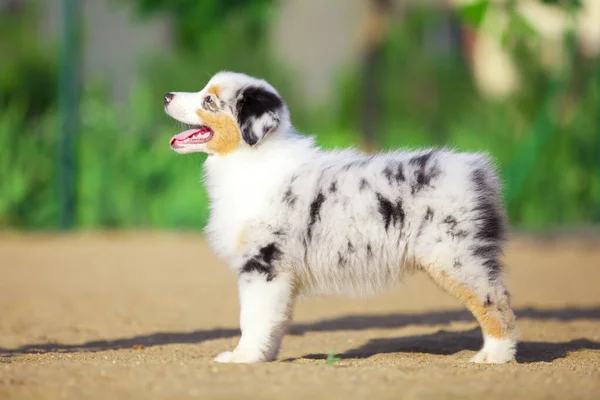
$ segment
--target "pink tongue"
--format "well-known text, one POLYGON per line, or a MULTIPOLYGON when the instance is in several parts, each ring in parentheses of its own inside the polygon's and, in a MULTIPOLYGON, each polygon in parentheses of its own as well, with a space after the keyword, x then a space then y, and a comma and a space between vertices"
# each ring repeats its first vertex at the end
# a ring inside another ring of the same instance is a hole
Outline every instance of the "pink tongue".
POLYGON ((210 132, 210 131, 211 130, 206 127, 202 127, 199 129, 194 129, 186 130, 174 136, 171 140, 171 141, 175 140, 182 141, 188 138, 197 133, 200 135, 210 132))

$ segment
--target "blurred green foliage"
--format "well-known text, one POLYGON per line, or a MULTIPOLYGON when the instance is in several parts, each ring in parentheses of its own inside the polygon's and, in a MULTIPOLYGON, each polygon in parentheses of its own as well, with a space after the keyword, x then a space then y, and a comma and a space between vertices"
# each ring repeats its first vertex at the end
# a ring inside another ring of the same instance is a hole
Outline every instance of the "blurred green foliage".
POLYGON ((39 116, 50 108, 54 101, 57 78, 56 59, 54 54, 40 48, 38 31, 34 28, 38 25, 39 15, 36 9, 30 6, 26 12, 20 12, 9 15, 0 14, 0 54, 4 55, 0 59, 0 110, 5 110, 11 106, 17 104, 24 109, 26 118, 39 116))
POLYGON ((203 0, 199 1, 189 0, 118 0, 127 3, 132 3, 141 14, 150 16, 159 13, 166 13, 173 18, 175 22, 173 26, 174 36, 176 43, 180 49, 193 49, 197 51, 203 51, 205 45, 218 40, 227 33, 227 29, 223 29, 222 23, 234 24, 242 27, 246 34, 247 41, 255 48, 265 36, 274 10, 274 0, 203 0))
MULTIPOLYGON (((510 29, 505 39, 525 83, 522 89, 505 101, 497 102, 483 99, 473 85, 467 66, 457 49, 433 50, 427 37, 433 27, 439 26, 442 12, 422 7, 407 10, 402 24, 394 25, 383 46, 382 67, 378 74, 379 86, 383 88, 378 146, 388 149, 399 147, 448 146, 467 151, 488 151, 497 159, 502 175, 511 221, 522 228, 541 229, 556 226, 592 224, 599 221, 597 212, 600 206, 598 171, 600 148, 599 104, 600 66, 597 61, 586 60, 577 51, 569 32, 565 33, 570 57, 562 71, 552 71, 538 62, 541 42, 526 32, 534 28, 510 29)), ((341 102, 336 125, 348 128, 359 125, 360 111, 361 81, 359 71, 350 71, 340 84, 341 102)))
MULTIPOLYGON (((209 205, 201 182, 203 155, 176 156, 170 149, 167 142, 179 126, 162 113, 162 95, 168 91, 199 90, 214 72, 225 69, 241 71, 268 79, 278 88, 289 104, 295 125, 308 134, 317 134, 317 142, 328 148, 361 144, 361 70, 350 68, 338 79, 333 103, 311 110, 294 78, 295 74, 271 53, 266 36, 276 4, 274 0, 245 1, 241 0, 116 0, 133 3, 142 16, 167 12, 174 20, 177 47, 169 57, 149 58, 139 81, 132 84, 130 98, 116 106, 102 83, 86 82, 80 107, 81 121, 78 139, 78 194, 77 225, 82 228, 114 227, 139 228, 200 228, 206 221, 209 205)), ((518 61, 526 86, 511 98, 501 102, 485 100, 478 94, 459 48, 436 48, 431 37, 447 18, 443 11, 421 7, 407 9, 403 23, 393 25, 383 44, 379 75, 381 110, 376 145, 383 149, 444 145, 467 151, 488 151, 497 159, 504 178, 512 223, 524 228, 546 228, 556 226, 588 224, 600 217, 600 70, 597 64, 579 57, 575 50, 566 70, 558 76, 536 62, 537 43, 516 30, 505 40, 518 61)), ((0 48, 4 54, 15 54, 0 63, 0 227, 52 229, 57 223, 56 161, 56 55, 38 46, 35 34, 36 12, 26 12, 17 16, 0 16, 0 48)), ((475 25, 481 19, 477 8, 466 13, 475 25)))

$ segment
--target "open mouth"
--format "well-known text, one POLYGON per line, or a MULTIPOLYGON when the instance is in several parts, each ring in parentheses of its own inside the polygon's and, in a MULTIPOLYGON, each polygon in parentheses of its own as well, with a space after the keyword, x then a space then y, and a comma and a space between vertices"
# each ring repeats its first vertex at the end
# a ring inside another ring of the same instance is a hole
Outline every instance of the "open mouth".
POLYGON ((170 141, 171 148, 180 148, 186 145, 195 144, 201 144, 206 143, 211 140, 214 134, 212 130, 207 126, 201 125, 195 127, 191 129, 186 130, 172 137, 170 141))

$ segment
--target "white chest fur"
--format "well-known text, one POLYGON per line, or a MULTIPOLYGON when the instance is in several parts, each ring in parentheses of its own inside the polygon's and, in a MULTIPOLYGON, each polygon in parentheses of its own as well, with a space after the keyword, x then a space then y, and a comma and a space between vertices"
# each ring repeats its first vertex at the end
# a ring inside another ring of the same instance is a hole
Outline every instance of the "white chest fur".
POLYGON ((222 257, 233 264, 239 256, 240 242, 250 225, 260 223, 269 223, 269 219, 273 216, 275 204, 273 199, 302 163, 313 155, 312 140, 303 139, 299 140, 273 140, 260 147, 247 149, 222 157, 210 156, 205 163, 205 183, 209 194, 211 214, 205 231, 212 248, 222 257))

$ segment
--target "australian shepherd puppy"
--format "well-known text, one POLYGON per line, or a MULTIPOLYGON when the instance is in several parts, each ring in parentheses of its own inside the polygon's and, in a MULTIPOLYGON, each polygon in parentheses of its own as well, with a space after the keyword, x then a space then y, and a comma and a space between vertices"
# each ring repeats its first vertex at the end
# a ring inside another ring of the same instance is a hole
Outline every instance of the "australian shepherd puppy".
POLYGON ((200 92, 172 92, 164 96, 165 112, 175 119, 192 126, 171 139, 170 146, 180 154, 203 152, 209 154, 204 166, 206 185, 210 200, 210 219, 205 230, 209 243, 237 274, 241 313, 240 320, 242 336, 237 347, 216 357, 217 362, 254 363, 276 359, 285 330, 290 322, 295 301, 300 296, 315 294, 339 294, 362 295, 378 292, 396 284, 412 271, 424 271, 438 285, 464 303, 480 324, 484 340, 483 347, 470 361, 484 363, 504 363, 515 359, 517 334, 500 259, 506 236, 506 220, 499 182, 489 158, 484 154, 456 152, 444 149, 427 149, 419 151, 399 151, 369 155, 353 150, 326 151, 317 147, 312 138, 297 134, 292 127, 288 109, 277 91, 267 82, 240 73, 220 72, 200 92))

